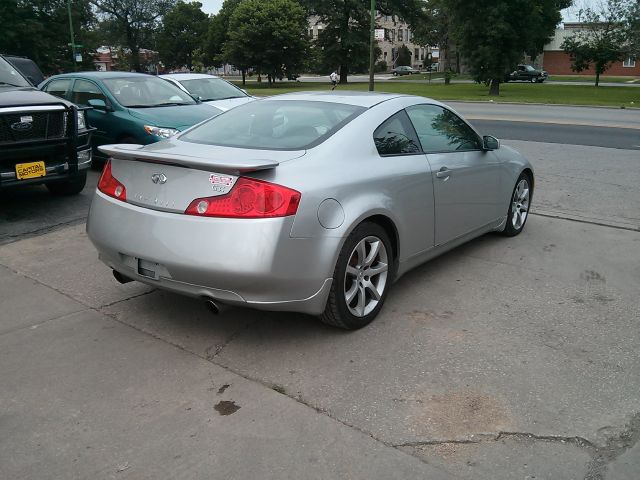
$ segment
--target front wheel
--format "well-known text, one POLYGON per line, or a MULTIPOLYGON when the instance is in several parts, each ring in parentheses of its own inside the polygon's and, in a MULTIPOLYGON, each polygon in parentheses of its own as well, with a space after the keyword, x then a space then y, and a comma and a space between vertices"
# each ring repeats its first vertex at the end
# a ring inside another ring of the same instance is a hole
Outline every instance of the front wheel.
POLYGON ((529 176, 522 172, 516 183, 512 196, 508 211, 506 226, 502 233, 506 236, 512 237, 518 235, 523 229, 527 220, 530 207, 532 192, 530 180, 529 176))
POLYGON ((46 186, 52 195, 63 196, 79 194, 85 187, 87 177, 86 172, 62 181, 47 183, 46 186))
POLYGON ((334 272, 332 285, 328 301, 324 312, 320 318, 324 323, 346 329, 353 330, 366 326, 378 315, 386 298, 392 280, 393 270, 393 252, 388 234, 380 225, 366 222, 357 227, 346 240, 339 256, 334 272))

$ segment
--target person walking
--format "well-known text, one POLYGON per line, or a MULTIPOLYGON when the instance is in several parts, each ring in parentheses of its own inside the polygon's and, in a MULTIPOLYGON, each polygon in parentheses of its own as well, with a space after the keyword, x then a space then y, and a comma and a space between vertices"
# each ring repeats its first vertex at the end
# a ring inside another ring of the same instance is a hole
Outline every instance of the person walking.
POLYGON ((331 90, 333 90, 336 88, 338 80, 338 75, 336 71, 334 70, 329 76, 332 86, 331 90))

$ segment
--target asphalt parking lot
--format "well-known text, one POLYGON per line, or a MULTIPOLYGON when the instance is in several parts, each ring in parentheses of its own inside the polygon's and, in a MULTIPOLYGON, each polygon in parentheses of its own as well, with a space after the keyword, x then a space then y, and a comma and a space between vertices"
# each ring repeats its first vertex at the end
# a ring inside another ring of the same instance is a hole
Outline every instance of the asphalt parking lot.
POLYGON ((489 234, 410 272, 395 285, 378 320, 357 332, 338 331, 305 316, 236 309, 214 317, 201 302, 136 284, 118 285, 86 239, 83 222, 91 196, 91 187, 74 199, 50 199, 44 188, 0 195, 0 478, 198 478, 287 478, 640 479, 640 158, 635 150, 505 139, 530 159, 538 175, 532 214, 522 235, 511 239, 489 234), (54 219, 45 211, 56 208, 54 219))

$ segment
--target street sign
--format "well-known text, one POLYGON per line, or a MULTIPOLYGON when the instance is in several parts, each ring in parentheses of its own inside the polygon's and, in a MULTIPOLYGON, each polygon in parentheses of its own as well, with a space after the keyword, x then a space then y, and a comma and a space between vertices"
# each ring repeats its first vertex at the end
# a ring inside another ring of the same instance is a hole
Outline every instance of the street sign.
POLYGON ((78 52, 75 56, 75 61, 78 63, 82 62, 82 55, 79 53, 78 52))
POLYGON ((385 30, 383 29, 375 29, 375 33, 374 38, 377 40, 384 40, 384 36, 385 30))

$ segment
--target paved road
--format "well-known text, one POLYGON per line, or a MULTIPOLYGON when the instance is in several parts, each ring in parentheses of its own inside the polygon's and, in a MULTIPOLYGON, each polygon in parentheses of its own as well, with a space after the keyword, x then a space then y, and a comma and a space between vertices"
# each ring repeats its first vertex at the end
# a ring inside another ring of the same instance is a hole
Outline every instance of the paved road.
POLYGON ((193 478, 510 479, 516 478, 637 479, 640 475, 640 337, 638 289, 640 282, 640 171, 637 151, 505 139, 530 158, 538 175, 533 214, 523 234, 510 240, 489 234, 411 272, 394 286, 381 317, 365 330, 346 334, 299 315, 234 310, 214 318, 199 301, 155 290, 139 284, 118 285, 98 260, 79 220, 87 208, 87 196, 66 199, 63 225, 46 231, 40 227, 61 223, 47 208, 49 198, 41 190, 1 197, 0 235, 11 229, 22 232, 0 248, 0 479, 84 478, 111 479, 193 478))

